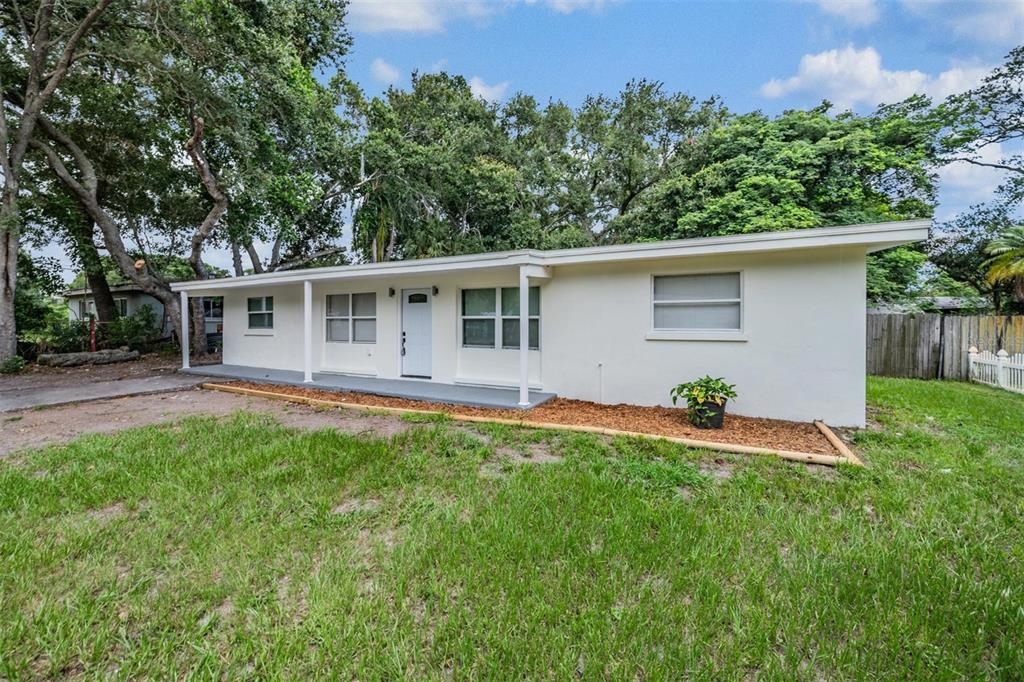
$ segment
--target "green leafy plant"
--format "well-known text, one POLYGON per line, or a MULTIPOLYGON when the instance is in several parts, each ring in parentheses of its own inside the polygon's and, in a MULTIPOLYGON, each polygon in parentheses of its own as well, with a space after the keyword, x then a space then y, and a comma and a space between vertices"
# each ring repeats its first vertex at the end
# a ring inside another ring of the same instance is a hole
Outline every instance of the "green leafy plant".
POLYGON ((714 378, 709 375, 690 382, 682 383, 671 389, 670 396, 675 406, 680 398, 686 399, 688 415, 692 424, 703 427, 718 410, 709 406, 722 407, 728 399, 737 397, 735 390, 735 385, 726 383, 723 378, 714 378))
POLYGON ((16 355, 9 358, 0 365, 0 374, 15 374, 21 371, 25 367, 26 361, 21 357, 16 355))

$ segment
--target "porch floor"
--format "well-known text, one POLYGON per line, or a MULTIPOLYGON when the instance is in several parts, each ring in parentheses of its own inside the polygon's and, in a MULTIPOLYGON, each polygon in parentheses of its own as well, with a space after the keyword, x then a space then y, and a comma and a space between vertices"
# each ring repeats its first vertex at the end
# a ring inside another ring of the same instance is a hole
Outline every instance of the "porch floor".
POLYGON ((493 408, 531 409, 557 396, 553 393, 529 391, 529 406, 518 405, 518 389, 447 384, 424 380, 402 379, 387 379, 323 373, 314 373, 312 384, 303 383, 303 372, 234 365, 217 364, 194 367, 180 370, 185 373, 221 379, 231 379, 267 383, 300 386, 332 391, 375 394, 383 396, 433 402, 493 408))

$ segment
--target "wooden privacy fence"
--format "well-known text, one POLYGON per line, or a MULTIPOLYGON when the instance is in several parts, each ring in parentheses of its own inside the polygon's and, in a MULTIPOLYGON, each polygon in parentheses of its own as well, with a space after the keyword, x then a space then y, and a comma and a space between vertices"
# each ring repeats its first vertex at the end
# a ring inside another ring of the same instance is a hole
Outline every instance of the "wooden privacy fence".
POLYGON ((869 313, 867 317, 867 372, 872 375, 929 379, 941 378, 945 379, 966 380, 970 378, 968 351, 972 347, 995 351, 1006 350, 1008 354, 1024 353, 1024 316, 944 316, 939 314, 869 313))
POLYGON ((1005 350, 1001 350, 994 354, 989 351, 979 352, 976 348, 970 347, 968 356, 969 374, 971 380, 1002 388, 1019 393, 1024 393, 1024 352, 1010 356, 1005 350))

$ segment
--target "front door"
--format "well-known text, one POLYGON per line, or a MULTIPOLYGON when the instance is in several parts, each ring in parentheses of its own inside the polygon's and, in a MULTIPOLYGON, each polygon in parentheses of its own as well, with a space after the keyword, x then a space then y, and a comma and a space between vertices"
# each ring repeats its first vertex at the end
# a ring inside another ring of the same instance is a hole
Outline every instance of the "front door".
POLYGON ((407 289, 402 291, 402 326, 401 345, 402 375, 407 376, 430 378, 431 374, 431 289, 407 289))

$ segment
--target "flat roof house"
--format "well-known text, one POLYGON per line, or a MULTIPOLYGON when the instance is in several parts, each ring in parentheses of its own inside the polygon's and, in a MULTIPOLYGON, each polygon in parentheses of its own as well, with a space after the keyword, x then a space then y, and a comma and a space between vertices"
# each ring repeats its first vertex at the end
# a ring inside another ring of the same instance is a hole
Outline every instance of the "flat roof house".
POLYGON ((709 373, 736 384, 739 395, 729 409, 745 415, 856 426, 865 422, 865 270, 867 253, 928 238, 930 220, 887 223, 547 251, 526 250, 280 272, 226 279, 173 283, 182 296, 224 296, 223 366, 202 367, 202 373, 290 383, 310 382, 324 387, 474 403, 474 387, 486 387, 512 404, 528 408, 552 394, 603 403, 668 404, 669 388, 709 373))

